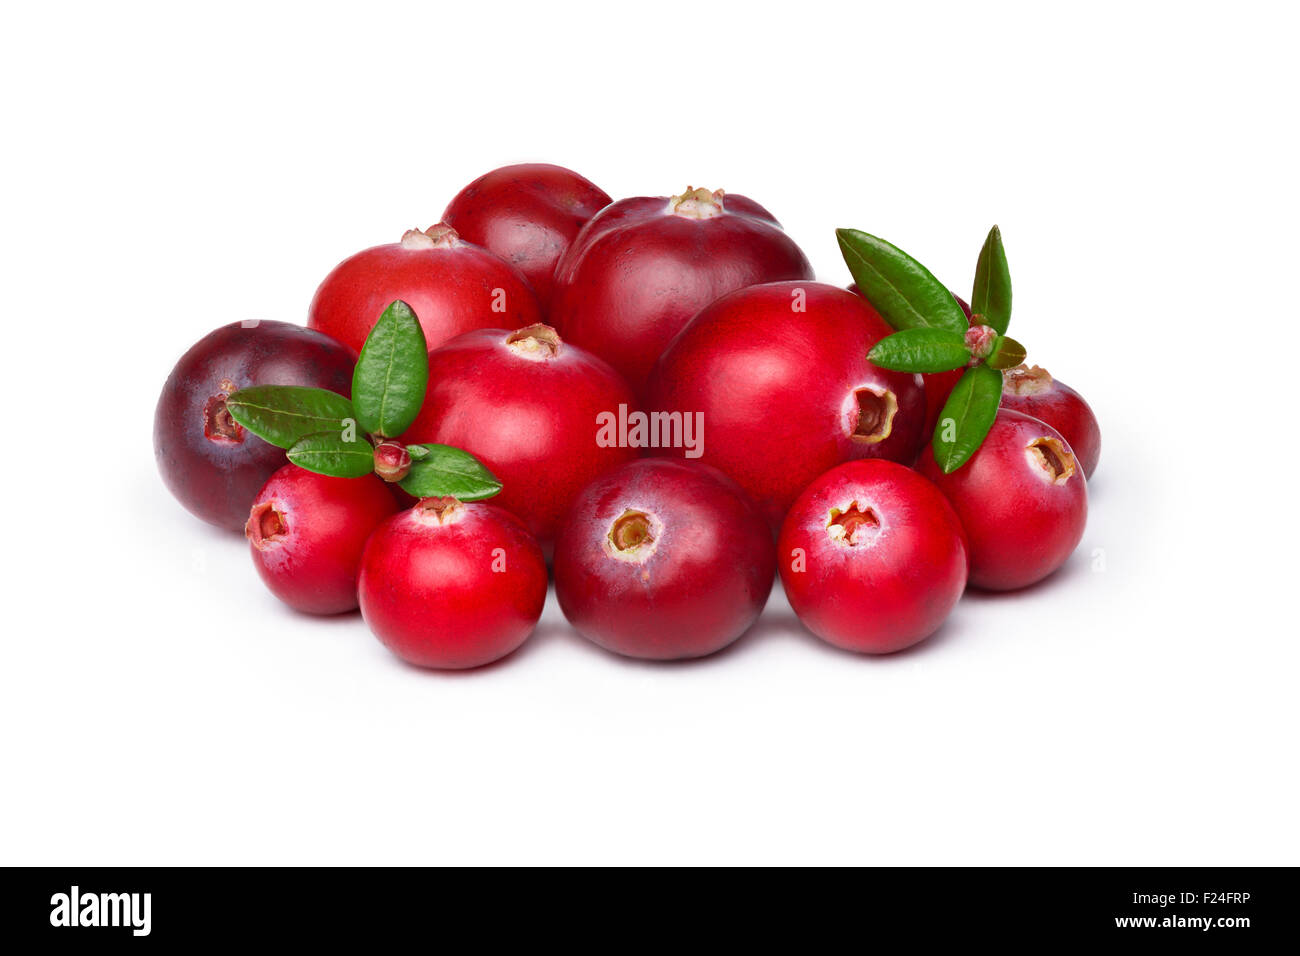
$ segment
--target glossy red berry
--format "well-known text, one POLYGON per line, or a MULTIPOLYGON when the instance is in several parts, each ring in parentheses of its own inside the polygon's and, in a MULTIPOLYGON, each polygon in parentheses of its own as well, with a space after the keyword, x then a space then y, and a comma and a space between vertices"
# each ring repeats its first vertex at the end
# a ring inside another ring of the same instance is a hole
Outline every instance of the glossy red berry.
POLYGON ((813 279, 813 271, 805 255, 764 208, 744 197, 698 189, 676 197, 645 197, 621 200, 605 208, 584 227, 556 268, 556 293, 551 320, 568 340, 608 360, 639 393, 653 364, 672 339, 698 311, 726 293, 752 284, 787 279, 813 279))
POLYGON ((387 520, 372 533, 363 554, 358 590, 362 615, 371 629, 394 654, 413 665, 439 669, 464 669, 484 665, 511 653, 527 639, 540 616, 547 591, 547 571, 540 547, 516 516, 485 503, 462 503, 452 499, 426 499, 387 520))
POLYGON ((1069 445, 1056 430, 1034 418, 1002 408, 985 440, 969 461, 950 474, 942 474, 929 447, 923 455, 918 469, 938 486, 951 503, 966 530, 971 558, 970 585, 986 589, 1009 590, 1033 584, 1057 570, 1069 557, 1083 536, 1087 514, 1087 494, 1084 476, 1069 445))
POLYGON ((1070 446, 1081 465, 1086 478, 1091 478, 1097 466, 1100 454, 1101 438, 1098 422, 1091 408, 1078 392, 1051 376, 1044 368, 1022 365, 1005 372, 1001 406, 1039 419, 1058 431, 1070 446))
POLYGON ((968 561, 964 531, 955 513, 937 487, 910 469, 889 461, 869 460, 842 464, 817 479, 802 493, 786 517, 778 543, 779 570, 792 609, 808 629, 827 642, 852 651, 886 654, 913 645, 936 631, 955 606, 967 583, 968 561))
POLYGON ((529 282, 545 312, 551 301, 556 265, 585 223, 612 200, 604 191, 574 171, 551 164, 520 164, 495 169, 467 185, 448 205, 442 221, 456 229, 465 240, 488 249, 518 269, 529 282))
POLYGON ((335 614, 357 609, 357 574, 365 544, 371 532, 398 507, 385 485, 376 477, 342 478, 319 475, 290 464, 275 472, 254 500, 245 528, 253 561, 264 583, 278 598, 299 611, 315 614, 335 614))
POLYGON ((492 502, 519 515, 549 554, 561 521, 577 494, 598 475, 638 456, 637 449, 602 440, 599 424, 603 415, 618 416, 620 407, 635 408, 635 399, 625 382, 606 362, 562 340, 550 326, 538 325, 515 331, 487 330, 463 334, 430 354, 429 384, 421 413, 402 438, 409 443, 430 442, 455 446, 474 454, 503 484, 502 492, 492 502))
POLYGON ((643 458, 598 478, 577 498, 556 544, 554 568, 557 598, 566 617, 580 633, 602 647, 627 656, 659 660, 698 657, 712 653, 732 643, 754 623, 767 600, 775 573, 774 544, 764 519, 736 485, 716 470, 695 463, 643 458))
POLYGON ((350 257, 335 267, 319 286, 309 308, 308 325, 331 336, 359 354, 367 336, 389 304, 396 300, 407 302, 419 320, 431 350, 456 335, 479 328, 516 328, 542 321, 535 295, 519 271, 491 252, 461 239, 455 230, 442 223, 424 230, 408 230, 400 242, 372 247, 350 257))
POLYGON ((168 489, 189 511, 205 521, 233 531, 243 529, 252 500, 269 477, 285 463, 284 451, 249 433, 230 416, 225 401, 234 390, 254 385, 312 386, 350 395, 354 358, 346 348, 325 335, 285 322, 264 321, 233 324, 217 329, 190 348, 175 366, 162 389, 154 418, 154 445, 158 468, 168 489))
POLYGON ((724 297, 699 313, 662 356, 651 377, 649 406, 655 411, 699 413, 703 436, 701 460, 722 470, 742 486, 776 530, 798 494, 818 475, 848 460, 880 457, 912 465, 924 440, 925 394, 919 376, 879 369, 866 359, 871 346, 893 331, 865 300, 841 288, 814 282, 785 282, 748 287, 724 297))

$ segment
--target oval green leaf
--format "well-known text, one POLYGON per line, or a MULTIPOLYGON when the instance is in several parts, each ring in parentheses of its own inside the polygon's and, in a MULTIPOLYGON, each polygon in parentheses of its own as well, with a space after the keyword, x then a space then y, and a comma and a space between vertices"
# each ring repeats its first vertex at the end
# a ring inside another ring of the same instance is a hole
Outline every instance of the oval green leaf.
POLYGON ((992 352, 986 360, 986 364, 995 369, 1002 370, 1012 368, 1024 362, 1027 356, 1027 350, 1021 343, 1005 335, 998 335, 992 352))
POLYGON ((942 328, 964 333, 969 323, 952 294, 924 266, 890 243, 859 230, 838 229, 836 234, 845 262, 863 294, 892 327, 898 330, 926 327, 942 328))
POLYGON ((351 478, 361 477, 371 473, 374 468, 374 448, 365 440, 346 440, 337 433, 322 433, 303 437, 286 453, 290 462, 309 471, 328 476, 351 478))
POLYGON ((428 350, 423 330, 413 310, 399 299, 389 305, 367 337, 354 371, 352 394, 358 423, 364 432, 385 437, 396 437, 406 430, 417 417, 424 399, 428 378, 428 350))
POLYGON ((869 352, 868 359, 879 367, 901 372, 930 373, 949 371, 963 367, 971 360, 971 354, 961 333, 952 330, 933 328, 915 328, 899 331, 881 340, 869 352))
POLYGON ((226 403, 231 416, 241 425, 270 444, 287 449, 309 435, 326 432, 341 434, 354 415, 352 403, 346 398, 328 390, 308 387, 263 385, 240 389, 230 395, 226 403))
POLYGON ((474 501, 492 497, 501 491, 502 485, 490 471, 472 455, 458 448, 436 444, 407 446, 413 460, 410 472, 398 485, 408 493, 418 498, 431 497, 454 497, 463 501, 474 501))
POLYGON ((932 448, 936 461, 944 473, 950 473, 961 467, 979 448, 992 426, 1001 400, 1002 384, 1002 373, 985 365, 979 365, 967 370, 952 391, 940 414, 933 437, 932 448))
POLYGON ((984 322, 1000 333, 1006 333, 1011 315, 1012 299, 1010 275, 999 227, 994 225, 988 235, 979 255, 971 301, 972 313, 984 316, 984 322))

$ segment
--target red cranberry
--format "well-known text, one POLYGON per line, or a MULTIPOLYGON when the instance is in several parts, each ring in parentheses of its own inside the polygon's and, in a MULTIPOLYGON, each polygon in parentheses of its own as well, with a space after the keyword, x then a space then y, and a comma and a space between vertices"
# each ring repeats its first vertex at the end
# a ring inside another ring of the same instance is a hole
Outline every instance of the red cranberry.
POLYGON ((618 415, 620 405, 634 409, 635 399, 627 385, 607 363, 564 341, 549 326, 537 325, 513 332, 490 330, 465 333, 430 354, 429 384, 421 414, 402 438, 406 443, 429 442, 458 446, 479 458, 503 484, 502 493, 492 501, 520 516, 549 554, 563 516, 583 487, 600 474, 638 456, 637 449, 598 442, 598 415, 618 415))
POLYGON ((1033 584, 1060 568, 1079 543, 1086 525, 1087 507, 1086 483, 1070 446, 1055 429, 1034 418, 1001 408, 985 441, 968 462, 950 474, 943 474, 928 447, 917 467, 936 484, 954 507, 967 533, 971 559, 970 585, 986 589, 1009 590, 1033 584))
POLYGON ((544 310, 551 304, 555 267, 584 224, 612 200, 605 192, 572 170, 549 164, 519 164, 496 169, 470 183, 449 203, 442 221, 456 229, 464 239, 488 249, 516 267, 531 284, 544 310))
POLYGON ((429 498, 383 522, 371 536, 363 554, 358 589, 362 615, 374 633, 395 655, 414 665, 440 669, 464 669, 484 665, 511 653, 528 638, 541 614, 547 590, 547 571, 539 545, 516 517, 493 505, 429 498))
POLYGON ((888 461, 870 460, 844 463, 818 478, 801 494, 786 518, 778 543, 781 577, 792 608, 807 628, 828 643, 857 652, 888 653, 913 645, 936 631, 955 606, 967 583, 968 560, 964 532, 956 514, 936 486, 906 467, 888 461))
POLYGON ((273 594, 295 609, 311 614, 334 614, 357 609, 357 574, 366 540, 378 524, 397 511, 397 506, 384 484, 375 477, 341 478, 319 475, 290 464, 277 470, 255 498, 245 529, 255 567, 273 594))
POLYGON ((760 507, 775 531, 792 502, 809 482, 835 465, 857 458, 885 458, 911 465, 924 441, 925 396, 920 376, 879 369, 865 358, 871 346, 893 331, 865 300, 840 288, 815 282, 785 282, 755 286, 730 294, 700 312, 676 339, 655 368, 650 383, 650 407, 656 410, 700 413, 703 428, 702 461, 715 465, 739 483, 760 507))
POLYGON ((1021 365, 1005 372, 1001 406, 1039 419, 1058 431, 1067 441, 1079 462, 1086 478, 1091 478, 1098 464, 1101 444, 1099 425, 1091 408, 1078 392, 1051 376, 1044 368, 1021 365))
POLYGON ((646 197, 621 200, 605 208, 585 226, 558 265, 552 320, 568 340, 605 358, 640 392, 654 362, 693 315, 725 293, 757 283, 788 279, 813 279, 813 271, 806 257, 766 210, 747 198, 699 189, 674 197, 646 197))
POLYGON ((266 321, 231 324, 208 334, 183 355, 167 379, 158 402, 154 423, 154 447, 161 475, 170 492, 190 511, 207 522, 232 530, 243 529, 251 501, 272 473, 285 464, 285 452, 247 432, 230 417, 225 401, 234 390, 254 385, 312 386, 350 395, 354 357, 342 346, 325 335, 283 322, 266 321))
POLYGON ((477 328, 517 328, 542 320, 536 297, 521 274, 497 255, 459 238, 457 231, 442 223, 424 231, 408 230, 399 243, 376 246, 356 254, 337 265, 319 286, 309 308, 308 325, 330 335, 359 354, 368 334, 390 303, 400 299, 410 305, 420 322, 430 349, 457 335, 477 328))
MULTIPOLYGON (((933 434, 940 413, 952 391, 966 369, 961 368, 944 372, 923 374, 927 407, 925 430, 927 436, 933 434)), ((962 309, 968 322, 972 314, 969 304, 958 295, 952 295, 962 309)), ((855 282, 848 287, 851 292, 862 295, 855 282)))
POLYGON ((643 458, 598 478, 578 497, 559 535, 554 566, 557 599, 565 616, 580 633, 602 647, 627 656, 651 659, 691 658, 710 654, 732 643, 754 623, 767 600, 775 574, 774 544, 763 518, 735 484, 714 469, 696 463, 643 458))

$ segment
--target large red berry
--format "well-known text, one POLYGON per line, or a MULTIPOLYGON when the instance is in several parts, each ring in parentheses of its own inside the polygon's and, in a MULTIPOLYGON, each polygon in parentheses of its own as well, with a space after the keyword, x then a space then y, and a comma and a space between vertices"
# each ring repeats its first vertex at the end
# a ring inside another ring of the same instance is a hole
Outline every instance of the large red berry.
POLYGON ((968 559, 962 525, 941 492, 930 482, 905 466, 886 461, 870 460, 841 464, 814 481, 800 496, 785 519, 778 545, 780 575, 792 608, 805 626, 824 641, 849 650, 870 653, 888 653, 913 645, 936 631, 959 600, 967 581, 968 559))
POLYGON ((813 279, 813 272, 807 258, 765 209, 744 197, 700 189, 675 197, 645 197, 621 200, 605 208, 585 226, 557 267, 552 320, 567 340, 598 354, 621 372, 639 393, 653 364, 672 339, 698 311, 726 293, 752 284, 787 279, 813 279))
POLYGON ((754 623, 767 600, 775 573, 773 541, 763 518, 735 484, 714 469, 699 464, 661 459, 645 459, 627 464, 597 479, 577 498, 557 541, 554 566, 557 598, 566 617, 580 633, 601 646, 627 656, 652 659, 692 658, 710 654, 732 643, 754 623))
POLYGON ((488 249, 517 268, 525 276, 535 292, 544 311, 550 306, 556 265, 585 223, 612 200, 604 191, 574 171, 552 164, 522 164, 498 168, 476 179, 458 193, 445 210, 442 221, 455 228, 464 239, 488 249))
POLYGON ((753 286, 728 295, 700 312, 676 339, 655 368, 649 387, 651 409, 699 414, 703 426, 702 461, 716 466, 738 482, 756 502, 775 531, 798 494, 817 476, 847 460, 878 457, 913 464, 924 439, 925 397, 920 376, 880 369, 866 359, 871 346, 893 331, 865 300, 841 288, 814 282, 786 282, 753 286))
POLYGON ((278 598, 299 611, 316 614, 334 614, 357 609, 357 574, 366 540, 378 524, 397 511, 397 504, 383 482, 372 475, 356 478, 340 478, 316 474, 291 464, 277 470, 255 498, 245 529, 253 561, 263 581, 278 598))
POLYGON ((463 669, 484 665, 511 653, 527 639, 540 616, 547 591, 547 571, 540 547, 515 515, 484 503, 462 503, 452 499, 426 499, 387 520, 372 533, 363 555, 358 588, 361 612, 369 627, 394 654, 413 665, 442 669, 463 669))
POLYGON ((284 322, 263 321, 231 324, 215 330, 190 348, 174 367, 161 392, 154 419, 154 447, 160 473, 169 490, 190 512, 210 523, 235 531, 243 529, 253 497, 272 474, 285 463, 284 451, 247 432, 230 415, 225 401, 234 390, 254 385, 312 386, 350 395, 354 356, 330 337, 284 322))
POLYGON ((950 474, 943 474, 928 447, 917 467, 934 482, 949 500, 967 532, 971 558, 970 585, 986 589, 1009 590, 1033 584, 1052 573, 1066 561, 1083 536, 1087 514, 1087 494, 1084 476, 1069 445, 1056 430, 1035 418, 1001 408, 984 442, 969 461, 950 474))
POLYGON ((604 361, 560 339, 553 329, 541 324, 516 331, 488 330, 463 334, 430 354, 429 384, 421 414, 403 436, 406 442, 431 442, 463 448, 481 460, 502 483, 502 492, 493 502, 519 515, 549 554, 561 520, 578 493, 598 475, 638 456, 637 449, 600 441, 599 415, 618 416, 620 407, 635 408, 635 398, 622 378, 604 361))
POLYGON ((516 328, 541 321, 541 313, 534 293, 518 270, 491 252, 461 239, 452 227, 440 223, 424 231, 408 230, 399 243, 376 246, 355 254, 335 267, 319 286, 309 308, 308 326, 326 333, 359 353, 371 329, 391 302, 401 299, 411 307, 422 325, 428 347, 432 349, 456 335, 479 328, 516 328))
POLYGON ((1044 368, 1021 365, 1005 372, 1001 407, 1020 412, 1041 420, 1055 429, 1066 439, 1083 469, 1086 478, 1091 478, 1097 466, 1100 454, 1101 440, 1099 425, 1091 408, 1078 392, 1051 376, 1044 368))

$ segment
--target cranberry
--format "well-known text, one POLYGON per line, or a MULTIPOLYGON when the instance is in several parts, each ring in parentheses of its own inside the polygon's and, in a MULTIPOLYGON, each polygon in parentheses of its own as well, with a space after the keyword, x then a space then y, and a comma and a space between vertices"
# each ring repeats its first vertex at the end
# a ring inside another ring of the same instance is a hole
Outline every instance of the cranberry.
POLYGON ((551 304, 555 266, 585 223, 612 200, 605 192, 572 170, 549 164, 519 164, 496 169, 471 182, 449 204, 442 219, 468 241, 480 245, 515 266, 531 284, 544 310, 551 304))
POLYGON ((754 623, 766 603, 775 575, 774 544, 762 517, 736 484, 706 465, 663 459, 644 459, 626 464, 594 481, 576 500, 557 541, 554 568, 557 598, 564 615, 581 634, 604 648, 628 656, 651 659, 692 658, 710 654, 732 643, 754 623))
POLYGON ((1005 372, 1001 406, 1039 419, 1058 431, 1066 440, 1077 458, 1086 478, 1091 478, 1098 464, 1101 442, 1099 426, 1092 409, 1078 392, 1051 376, 1044 368, 1021 365, 1005 372))
POLYGON ((605 208, 585 226, 558 265, 552 320, 568 340, 607 359, 639 393, 656 359, 694 314, 724 294, 757 283, 788 279, 813 279, 813 272, 807 258, 766 210, 747 198, 699 189, 674 197, 645 197, 622 200, 605 208))
POLYGON ((311 614, 335 614, 357 609, 357 573, 366 540, 378 524, 398 510, 384 483, 373 476, 346 478, 323 476, 289 464, 275 472, 255 499, 245 529, 255 567, 273 594, 295 609, 311 614))
MULTIPOLYGON (((943 372, 923 374, 927 408, 925 431, 926 436, 933 434, 939 415, 952 391, 964 372, 963 368, 943 372)), ((972 317, 971 307, 964 299, 954 294, 953 297, 962 309, 968 322, 972 317)), ((848 287, 851 292, 862 295, 855 282, 848 287)))
POLYGON ((359 354, 370 331, 390 303, 399 299, 409 304, 421 323, 429 349, 461 333, 480 328, 517 328, 542 320, 536 297, 521 274, 497 255, 461 239, 452 227, 440 223, 424 231, 408 230, 399 243, 376 246, 355 254, 335 267, 319 286, 309 308, 308 325, 332 336, 359 354))
POLYGON ((778 545, 781 578, 792 608, 807 628, 828 643, 856 652, 888 653, 912 646, 937 630, 957 603, 967 583, 968 559, 964 531, 953 509, 934 485, 906 467, 888 461, 868 460, 841 464, 814 481, 800 496, 785 519, 778 545))
POLYGON ((699 413, 703 426, 702 461, 713 464, 737 481, 759 506, 775 531, 792 502, 809 482, 833 466, 852 459, 881 457, 911 465, 924 442, 925 395, 920 376, 879 369, 866 359, 870 347, 893 331, 865 300, 841 288, 815 282, 785 282, 755 286, 732 293, 701 311, 674 341, 652 373, 649 404, 654 410, 699 413))
POLYGON ((933 481, 951 502, 967 533, 971 558, 970 585, 991 590, 1008 590, 1031 585, 1052 573, 1066 561, 1083 536, 1087 513, 1086 483, 1070 446, 1056 430, 1038 420, 1014 411, 1000 408, 987 438, 968 462, 950 474, 943 474, 927 447, 918 469, 933 481))
POLYGON ((537 325, 516 331, 484 330, 463 334, 430 354, 429 384, 421 413, 402 438, 406 443, 430 442, 460 447, 481 460, 502 483, 502 493, 493 501, 521 517, 549 554, 563 516, 582 488, 603 472, 638 456, 635 448, 598 443, 598 415, 618 415, 620 405, 635 408, 635 399, 627 385, 606 362, 564 341, 549 326, 537 325))
POLYGON ((516 516, 492 505, 445 499, 423 499, 419 504, 388 519, 373 532, 363 554, 358 586, 361 612, 369 627, 394 654, 413 665, 441 669, 464 669, 484 665, 511 653, 527 639, 540 616, 547 591, 547 571, 540 547, 516 516))
POLYGON ((230 415, 225 401, 234 390, 253 385, 314 386, 350 395, 354 356, 328 336, 284 322, 264 321, 231 324, 215 330, 195 344, 177 363, 162 389, 154 419, 154 446, 160 473, 169 490, 189 511, 208 522, 232 530, 243 529, 253 497, 274 471, 286 463, 284 451, 245 431, 230 415))

